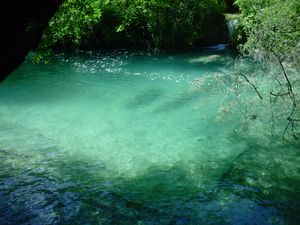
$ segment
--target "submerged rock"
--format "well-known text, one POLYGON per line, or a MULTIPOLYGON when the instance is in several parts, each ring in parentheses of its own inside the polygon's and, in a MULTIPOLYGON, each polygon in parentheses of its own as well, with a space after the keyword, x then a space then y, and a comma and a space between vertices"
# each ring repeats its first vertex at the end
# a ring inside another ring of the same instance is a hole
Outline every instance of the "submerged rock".
POLYGON ((150 104, 157 100, 161 97, 162 97, 164 93, 163 92, 161 89, 151 89, 144 91, 137 94, 133 99, 128 102, 127 107, 131 108, 136 107, 137 107, 150 104))

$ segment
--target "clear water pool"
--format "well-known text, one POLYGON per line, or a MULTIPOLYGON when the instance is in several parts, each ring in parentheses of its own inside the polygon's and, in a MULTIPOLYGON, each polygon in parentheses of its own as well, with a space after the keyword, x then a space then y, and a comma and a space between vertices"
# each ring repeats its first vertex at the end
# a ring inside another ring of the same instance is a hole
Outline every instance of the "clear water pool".
POLYGON ((224 76, 230 75, 234 59, 231 55, 220 53, 149 54, 143 53, 116 52, 112 53, 87 53, 65 56, 57 56, 52 64, 46 65, 31 64, 30 58, 6 79, 0 86, 0 224, 208 224, 297 224, 300 220, 300 155, 299 146, 285 144, 268 139, 265 143, 240 134, 241 114, 233 113, 223 118, 218 117, 219 109, 224 100, 224 93, 215 78, 216 74, 224 76))

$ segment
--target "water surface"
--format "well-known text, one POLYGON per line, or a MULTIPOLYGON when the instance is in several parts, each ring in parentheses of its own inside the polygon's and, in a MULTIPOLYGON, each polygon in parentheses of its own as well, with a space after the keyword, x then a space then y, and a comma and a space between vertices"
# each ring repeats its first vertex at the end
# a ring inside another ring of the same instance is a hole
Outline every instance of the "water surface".
POLYGON ((0 224, 227 224, 295 224, 299 221, 300 177, 300 157, 299 146, 285 144, 275 140, 259 141, 241 134, 241 115, 237 112, 220 119, 218 112, 224 101, 224 92, 214 77, 230 75, 234 59, 231 55, 220 53, 150 54, 143 53, 116 52, 112 53, 85 53, 67 56, 58 55, 51 65, 32 65, 30 58, 6 79, 0 86, 0 224))

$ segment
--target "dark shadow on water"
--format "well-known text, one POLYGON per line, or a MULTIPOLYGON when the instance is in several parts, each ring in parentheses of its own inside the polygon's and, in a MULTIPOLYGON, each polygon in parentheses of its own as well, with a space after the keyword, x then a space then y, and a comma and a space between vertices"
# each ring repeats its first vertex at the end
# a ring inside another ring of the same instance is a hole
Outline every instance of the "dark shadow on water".
MULTIPOLYGON (((299 143, 284 143, 277 137, 270 138, 264 142, 258 143, 256 139, 252 139, 243 134, 239 134, 234 132, 227 138, 234 142, 242 142, 246 143, 246 147, 233 159, 224 172, 219 183, 221 186, 227 183, 231 184, 224 188, 217 188, 222 191, 228 189, 230 193, 234 193, 246 199, 252 199, 261 207, 261 211, 270 206, 274 207, 281 215, 285 224, 298 224, 300 220, 300 169, 300 164, 299 143)), ((276 212, 271 212, 275 214, 273 220, 274 224, 283 224, 276 220, 276 212)))
MULTIPOLYGON (((292 177, 285 174, 278 176, 281 166, 273 161, 272 154, 269 149, 251 142, 247 147, 253 150, 246 150, 235 158, 221 176, 200 184, 201 179, 196 182, 180 161, 168 169, 154 166, 134 177, 109 177, 110 173, 102 163, 92 159, 74 159, 68 155, 59 159, 50 157, 45 154, 44 158, 33 165, 27 164, 19 166, 15 164, 31 156, 27 155, 14 154, 7 150, 0 151, 1 160, 0 167, 0 224, 7 224, 298 224, 300 211, 299 202, 300 196, 298 188, 300 183, 297 177, 292 177), (261 174, 265 168, 269 171, 269 177, 264 178, 261 174), (289 188, 284 186, 281 182, 288 182, 289 188), (271 179, 271 185, 263 185, 271 179), (290 177, 287 181, 285 177, 290 177)), ((297 157, 295 153, 286 146, 281 146, 287 151, 286 155, 297 157)), ((273 154, 279 154, 283 150, 279 148, 273 154)), ((206 174, 198 174, 202 176, 206 174)))

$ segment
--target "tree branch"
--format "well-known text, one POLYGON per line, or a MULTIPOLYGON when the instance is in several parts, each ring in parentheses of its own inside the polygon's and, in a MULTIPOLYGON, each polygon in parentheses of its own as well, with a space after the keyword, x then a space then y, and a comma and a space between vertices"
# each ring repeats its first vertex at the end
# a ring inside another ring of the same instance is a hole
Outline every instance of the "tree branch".
POLYGON ((241 73, 240 75, 245 78, 246 82, 250 84, 254 89, 257 94, 262 101, 263 99, 263 98, 261 94, 259 93, 258 88, 254 85, 256 84, 254 84, 249 80, 247 76, 241 73))

